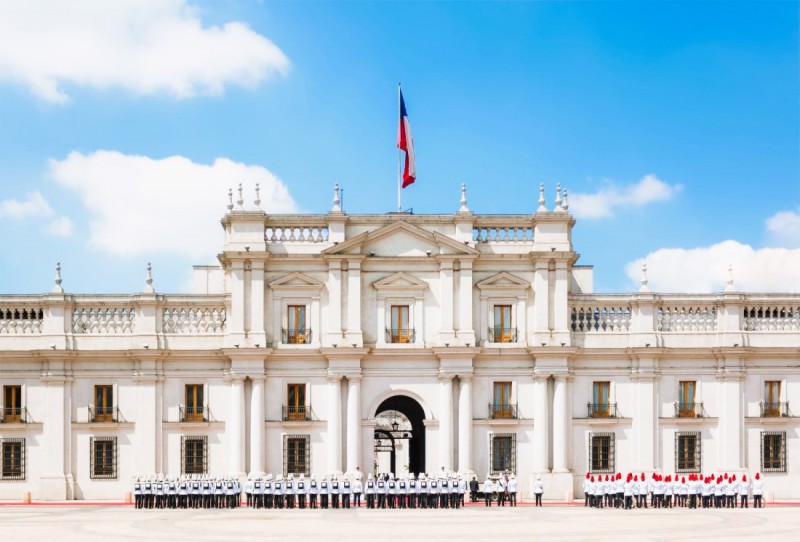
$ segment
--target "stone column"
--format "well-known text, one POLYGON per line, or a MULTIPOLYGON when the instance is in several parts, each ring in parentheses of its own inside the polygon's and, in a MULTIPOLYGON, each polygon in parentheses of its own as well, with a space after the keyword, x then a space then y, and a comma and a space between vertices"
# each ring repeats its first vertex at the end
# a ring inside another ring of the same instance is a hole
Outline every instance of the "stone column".
POLYGON ((567 459, 568 451, 568 395, 567 391, 568 383, 568 377, 565 375, 556 375, 554 383, 553 420, 553 472, 558 473, 567 472, 568 458, 567 459))
POLYGON ((348 312, 347 317, 347 333, 346 344, 350 345, 354 344, 360 347, 362 343, 361 314, 361 274, 360 269, 361 261, 353 259, 348 262, 348 278, 347 301, 348 312))
POLYGON ((328 473, 340 473, 342 468, 341 453, 342 449, 341 442, 342 415, 341 400, 341 386, 340 381, 342 377, 340 375, 328 374, 328 422, 327 426, 328 452, 328 473))
POLYGON ((245 474, 243 469, 244 461, 244 425, 245 421, 244 412, 245 406, 244 395, 244 377, 239 375, 230 375, 230 403, 226 431, 228 435, 229 453, 229 471, 231 475, 241 476, 245 474))
POLYGON ((459 413, 458 436, 458 469, 463 475, 472 471, 472 433, 473 429, 472 380, 472 374, 459 374, 459 413))
POLYGON ((550 344, 549 303, 549 277, 548 262, 545 260, 539 260, 535 262, 534 289, 534 339, 533 346, 537 346, 543 343, 550 344))
POLYGON ((534 424, 533 447, 534 454, 533 463, 533 470, 537 473, 542 473, 549 472, 549 432, 548 430, 549 420, 547 375, 534 375, 534 424))
POLYGON ((347 471, 351 473, 355 472, 356 467, 360 467, 361 463, 361 376, 348 376, 347 417, 347 471))
POLYGON ((453 314, 454 310, 453 295, 453 260, 441 260, 440 265, 440 345, 449 344, 454 342, 454 337, 453 314))
POLYGON ((476 337, 473 328, 473 279, 472 262, 468 260, 461 260, 460 264, 459 289, 459 342, 463 344, 476 345, 476 337))
POLYGON ((251 306, 250 327, 249 339, 251 344, 258 344, 262 347, 266 345, 265 320, 265 261, 252 261, 250 278, 251 282, 249 301, 251 306))
POLYGON ((639 359, 639 365, 638 374, 632 375, 631 382, 634 394, 634 413, 632 421, 633 447, 634 458, 633 465, 636 470, 651 472, 655 470, 656 462, 656 429, 658 416, 656 394, 657 375, 653 371, 653 359, 639 359))
MULTIPOLYGON (((341 276, 341 260, 330 260, 328 263, 329 267, 327 287, 328 291, 328 316, 326 324, 327 340, 324 344, 331 345, 336 344, 343 345, 341 320, 342 314, 341 289, 342 289, 341 276)), ((320 326, 322 329, 322 322, 320 326)))
POLYGON ((440 467, 444 467, 446 471, 452 470, 453 450, 453 396, 452 389, 453 385, 452 381, 453 375, 445 374, 440 374, 440 421, 439 425, 440 443, 440 467))
POLYGON ((70 378, 66 377, 60 367, 52 371, 52 375, 44 376, 42 380, 46 387, 46 407, 44 411, 45 415, 43 421, 43 440, 44 444, 42 462, 43 467, 38 475, 40 484, 40 499, 45 500, 65 500, 71 498, 71 478, 67 464, 71 447, 70 424, 71 399, 68 395, 70 378))
POLYGON ((264 451, 265 439, 265 376, 261 375, 251 377, 252 383, 250 413, 250 473, 260 475, 264 473, 265 463, 264 451))

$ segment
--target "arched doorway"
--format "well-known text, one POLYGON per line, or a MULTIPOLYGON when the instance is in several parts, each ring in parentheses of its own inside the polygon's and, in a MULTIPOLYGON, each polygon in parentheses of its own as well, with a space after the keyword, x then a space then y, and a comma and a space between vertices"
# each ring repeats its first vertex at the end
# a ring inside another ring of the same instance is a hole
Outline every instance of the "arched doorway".
POLYGON ((397 395, 385 399, 376 410, 376 418, 378 422, 374 434, 376 458, 379 453, 389 453, 391 458, 391 472, 403 471, 402 465, 397 465, 397 449, 399 445, 407 445, 408 471, 416 475, 425 472, 425 428, 424 423, 425 413, 422 407, 416 400, 404 395, 397 395))

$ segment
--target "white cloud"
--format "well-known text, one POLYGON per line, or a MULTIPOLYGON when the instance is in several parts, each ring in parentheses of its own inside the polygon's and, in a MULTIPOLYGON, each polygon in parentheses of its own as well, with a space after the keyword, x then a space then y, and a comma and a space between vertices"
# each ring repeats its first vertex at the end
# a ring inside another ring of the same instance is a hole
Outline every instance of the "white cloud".
POLYGON ((593 193, 570 193, 570 211, 578 218, 608 218, 613 216, 616 208, 631 207, 640 207, 655 202, 666 201, 670 199, 682 189, 682 185, 670 185, 660 180, 653 174, 647 174, 636 184, 620 185, 609 181, 603 188, 593 193))
POLYGON ((59 217, 49 222, 49 223, 45 229, 45 232, 51 235, 61 237, 70 237, 73 233, 73 221, 67 217, 59 217))
POLYGON ((678 248, 661 248, 626 265, 626 274, 637 285, 641 278, 641 266, 647 263, 649 286, 653 291, 674 293, 683 292, 703 293, 724 291, 728 276, 728 266, 733 265, 734 288, 738 291, 751 292, 800 292, 800 249, 772 248, 755 249, 748 245, 730 240, 709 246, 690 249, 678 248))
POLYGON ((198 164, 180 156, 157 159, 102 150, 89 154, 71 152, 65 160, 50 160, 50 173, 57 183, 77 193, 90 215, 90 246, 117 255, 141 255, 166 252, 198 258, 208 258, 216 253, 222 245, 222 229, 218 221, 226 210, 228 188, 242 182, 247 207, 254 198, 254 184, 260 182, 262 209, 272 213, 297 212, 297 207, 284 183, 265 168, 238 163, 225 158, 217 158, 212 165, 198 164))
POLYGON ((792 211, 785 211, 777 213, 766 220, 765 225, 771 243, 782 246, 800 247, 800 214, 792 211))
POLYGON ((120 88, 142 95, 165 93, 176 98, 186 98, 201 94, 220 94, 230 84, 253 87, 275 73, 286 74, 290 64, 283 52, 272 42, 240 22, 204 27, 195 9, 184 0, 26 0, 21 2, 0 2, 0 78, 26 86, 33 94, 48 102, 63 103, 70 100, 63 87, 73 85, 97 89, 120 88))
POLYGON ((39 191, 34 191, 28 195, 26 200, 22 201, 11 199, 0 201, 0 218, 13 218, 18 219, 29 218, 48 217, 54 215, 53 210, 49 204, 39 191))

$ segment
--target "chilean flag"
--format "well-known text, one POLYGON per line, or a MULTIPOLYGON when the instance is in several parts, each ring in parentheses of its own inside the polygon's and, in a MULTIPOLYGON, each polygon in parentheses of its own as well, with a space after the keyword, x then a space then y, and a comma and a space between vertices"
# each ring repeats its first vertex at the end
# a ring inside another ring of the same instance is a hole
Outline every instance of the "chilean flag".
POLYGON ((402 186, 404 188, 413 183, 416 177, 415 166, 415 157, 413 145, 413 140, 402 92, 400 90, 400 114, 397 147, 401 150, 406 152, 402 186))

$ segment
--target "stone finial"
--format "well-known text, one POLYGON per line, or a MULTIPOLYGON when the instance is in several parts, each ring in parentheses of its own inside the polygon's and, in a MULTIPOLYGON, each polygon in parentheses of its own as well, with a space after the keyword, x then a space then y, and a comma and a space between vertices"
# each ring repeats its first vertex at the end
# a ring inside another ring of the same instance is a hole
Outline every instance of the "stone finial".
POLYGON ((461 185, 461 192, 460 207, 459 212, 469 212, 469 210, 467 206, 466 185, 467 184, 463 183, 461 185))
POLYGON ((242 183, 239 183, 238 188, 238 198, 236 202, 237 204, 237 208, 239 209, 243 209, 244 200, 243 199, 243 190, 242 183))
POLYGON ((254 204, 256 208, 256 209, 260 209, 261 200, 260 199, 260 187, 259 183, 256 183, 255 188, 255 197, 254 204))
POLYGON ((642 277, 641 281, 640 292, 649 292, 650 290, 648 285, 647 266, 645 262, 642 267, 642 277))
POLYGON ((557 185, 555 204, 555 211, 563 211, 562 203, 561 190, 561 186, 559 182, 557 185))
POLYGON ((729 264, 728 269, 728 278, 726 282, 726 285, 725 292, 734 292, 735 290, 734 285, 733 272, 733 268, 732 264, 729 264))
POLYGON ((332 212, 341 212, 341 208, 340 203, 341 203, 340 194, 340 187, 338 183, 335 183, 334 189, 334 193, 333 204, 332 212))
POLYGON ((61 285, 62 283, 61 266, 59 261, 56 266, 56 273, 54 281, 54 287, 51 293, 63 293, 64 291, 61 285))
POLYGON ((545 212, 547 211, 545 203, 544 187, 544 183, 540 183, 539 192, 538 207, 537 212, 545 212))
POLYGON ((146 286, 144 291, 147 293, 154 293, 154 289, 152 285, 153 281, 152 272, 152 267, 150 262, 148 262, 147 267, 146 286))
POLYGON ((228 201, 227 208, 229 212, 233 210, 233 194, 232 189, 229 188, 228 195, 228 201))
POLYGON ((563 207, 564 211, 568 211, 569 207, 568 200, 568 192, 566 188, 564 188, 563 203, 563 207))

